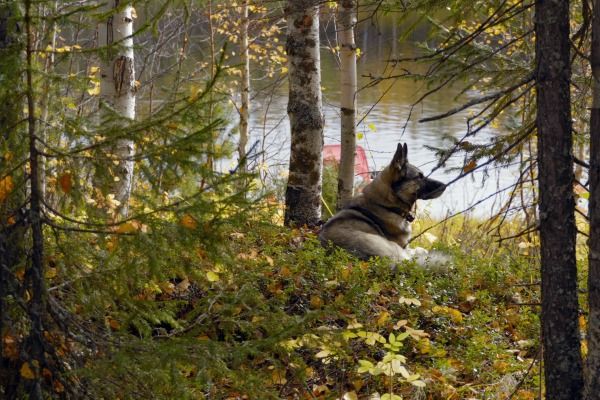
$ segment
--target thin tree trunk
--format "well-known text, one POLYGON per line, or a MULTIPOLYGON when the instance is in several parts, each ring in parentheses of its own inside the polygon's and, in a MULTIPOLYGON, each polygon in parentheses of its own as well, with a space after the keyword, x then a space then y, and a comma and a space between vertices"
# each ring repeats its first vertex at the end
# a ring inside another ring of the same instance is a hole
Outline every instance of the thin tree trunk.
POLYGON ((315 226, 320 219, 321 207, 322 173, 322 154, 324 121, 322 105, 319 41, 319 0, 288 0, 286 9, 287 13, 288 29, 286 48, 289 58, 289 101, 287 109, 291 128, 291 145, 289 175, 286 192, 286 207, 284 221, 286 225, 302 225, 315 226))
POLYGON ((575 206, 573 187, 572 129, 569 86, 570 74, 569 2, 565 0, 539 0, 536 4, 536 69, 538 148, 539 155, 540 227, 542 283, 542 336, 544 355, 546 395, 549 400, 569 400, 581 398, 583 391, 582 364, 578 316, 577 277, 575 245, 576 245, 575 206))
POLYGON ((588 298, 589 306, 588 333, 588 351, 586 368, 585 399, 589 400, 596 399, 600 390, 600 1, 596 0, 593 8, 591 62, 593 78, 593 99, 591 111, 590 132, 590 169, 589 174, 590 196, 589 209, 590 229, 588 242, 589 248, 588 298))
POLYGON ((241 173, 247 173, 247 145, 249 138, 249 132, 248 132, 250 108, 249 100, 250 86, 250 72, 249 49, 249 40, 248 35, 249 23, 248 6, 249 0, 242 0, 241 4, 242 8, 242 13, 240 47, 240 54, 242 66, 241 77, 241 106, 239 111, 240 117, 239 133, 240 135, 238 147, 239 163, 239 169, 241 173))
POLYGON ((341 94, 340 104, 341 108, 341 150, 338 179, 338 189, 337 208, 341 209, 351 198, 353 194, 355 171, 356 145, 356 105, 357 83, 356 60, 356 48, 354 34, 354 30, 356 23, 356 2, 352 0, 340 0, 338 6, 340 29, 340 36, 341 94))
MULTIPOLYGON (((101 47, 108 46, 107 57, 102 57, 101 72, 100 97, 103 117, 105 122, 116 127, 126 125, 128 121, 135 119, 135 80, 133 38, 133 9, 130 5, 120 6, 120 0, 108 1, 105 6, 106 12, 113 12, 104 23, 100 24, 99 29, 98 42, 101 47)), ((125 137, 119 137, 105 150, 115 162, 108 167, 111 173, 110 191, 121 204, 120 213, 127 215, 127 201, 131 193, 133 181, 134 159, 134 141, 125 137)), ((115 132, 120 136, 122 132, 115 132)))
POLYGON ((37 148, 36 115, 34 92, 33 72, 34 64, 33 58, 35 50, 33 46, 32 5, 30 0, 26 0, 25 5, 26 54, 26 98, 30 173, 29 174, 30 182, 29 217, 32 235, 31 262, 25 273, 25 286, 30 293, 30 299, 28 303, 29 327, 29 335, 26 341, 26 361, 34 376, 29 385, 29 398, 35 400, 42 400, 42 370, 45 366, 44 332, 43 321, 46 298, 44 276, 44 244, 41 212, 42 208, 41 175, 39 160, 41 156, 37 148))
MULTIPOLYGON (((44 122, 40 128, 39 134, 42 141, 45 143, 47 142, 47 126, 50 125, 48 121, 49 109, 48 105, 51 95, 50 93, 52 84, 50 78, 44 81, 42 88, 42 94, 40 103, 41 119, 44 122)), ((57 30, 58 30, 56 22, 53 18, 48 18, 50 26, 49 28, 52 33, 49 45, 52 47, 52 51, 47 54, 44 64, 43 71, 45 75, 50 75, 50 71, 54 68, 54 53, 56 46, 57 30)), ((46 194, 46 158, 41 154, 39 159, 40 178, 40 187, 42 199, 48 201, 46 194)), ((50 10, 46 10, 44 13, 45 16, 50 16, 55 15, 57 7, 57 1, 51 3, 50 10)), ((36 45, 39 45, 39 41, 37 41, 36 45)))
MULTIPOLYGON (((215 76, 216 70, 215 59, 216 55, 215 42, 215 33, 216 29, 213 25, 213 0, 209 0, 208 5, 209 39, 210 51, 210 70, 211 76, 215 76)), ((211 131, 210 143, 208 143, 209 149, 207 156, 207 166, 210 170, 214 170, 214 161, 216 133, 217 132, 211 131)), ((213 90, 209 94, 209 102, 208 107, 209 123, 213 124, 215 116, 215 103, 213 97, 213 90)), ((201 185, 204 186, 204 180, 201 185)))

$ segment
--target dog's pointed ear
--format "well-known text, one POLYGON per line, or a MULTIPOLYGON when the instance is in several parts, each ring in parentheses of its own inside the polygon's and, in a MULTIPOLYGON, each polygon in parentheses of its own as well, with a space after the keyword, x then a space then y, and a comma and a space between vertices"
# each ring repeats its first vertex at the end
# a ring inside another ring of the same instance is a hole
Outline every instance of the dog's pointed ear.
POLYGON ((397 149, 392 161, 392 165, 399 170, 402 170, 406 165, 408 161, 407 154, 408 152, 406 143, 402 144, 398 143, 397 149))

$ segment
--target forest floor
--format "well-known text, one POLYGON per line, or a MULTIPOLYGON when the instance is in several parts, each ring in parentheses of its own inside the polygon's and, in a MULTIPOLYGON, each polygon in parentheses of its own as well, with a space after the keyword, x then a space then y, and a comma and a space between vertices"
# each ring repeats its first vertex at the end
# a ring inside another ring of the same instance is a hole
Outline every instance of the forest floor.
MULTIPOLYGON (((191 305, 179 317, 188 318, 185 312, 208 315, 198 336, 206 340, 221 342, 229 353, 219 371, 211 370, 212 381, 219 375, 218 385, 203 395, 207 398, 239 399, 248 398, 311 399, 540 399, 539 272, 533 253, 537 249, 524 238, 497 243, 492 234, 485 234, 485 226, 475 221, 455 219, 421 235, 416 244, 448 253, 452 258, 452 263, 425 270, 410 262, 391 267, 388 260, 359 261, 342 250, 323 250, 313 232, 307 229, 290 229, 249 221, 246 227, 228 232, 228 240, 236 261, 225 266, 206 263, 207 282, 196 287, 196 294, 188 298, 191 305)), ((199 376, 200 372, 192 370, 189 377, 199 376)))

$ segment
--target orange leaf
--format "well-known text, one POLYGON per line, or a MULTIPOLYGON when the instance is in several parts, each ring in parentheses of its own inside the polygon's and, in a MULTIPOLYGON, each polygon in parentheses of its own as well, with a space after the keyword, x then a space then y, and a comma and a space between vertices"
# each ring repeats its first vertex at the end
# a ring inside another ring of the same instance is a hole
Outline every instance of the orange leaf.
POLYGON ((198 225, 196 221, 191 215, 187 214, 181 218, 180 222, 179 222, 181 226, 191 229, 193 229, 197 228, 197 224, 198 225))
POLYGON ((70 193, 72 189, 73 183, 72 175, 70 173, 66 172, 59 177, 59 184, 62 190, 65 194, 69 194, 70 193))
POLYGON ((475 168, 477 165, 477 163, 473 160, 468 163, 468 164, 463 167, 463 171, 466 173, 468 173, 475 169, 475 168))
POLYGON ((106 321, 112 330, 119 330, 120 328, 120 324, 117 320, 110 316, 108 316, 106 317, 106 321))
POLYGON ((0 204, 2 204, 8 195, 13 189, 14 185, 12 178, 9 176, 7 176, 0 180, 0 204))
POLYGON ((55 392, 60 393, 64 392, 65 390, 65 388, 61 382, 57 380, 53 380, 53 388, 55 392))

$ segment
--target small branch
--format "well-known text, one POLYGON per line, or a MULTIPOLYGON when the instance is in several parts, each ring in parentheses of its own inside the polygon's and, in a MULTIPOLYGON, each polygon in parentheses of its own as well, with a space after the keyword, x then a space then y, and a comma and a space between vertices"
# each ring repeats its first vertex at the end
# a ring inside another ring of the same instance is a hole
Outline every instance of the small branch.
POLYGON ((498 92, 492 93, 486 96, 481 97, 474 99, 455 108, 450 110, 445 113, 434 116, 421 119, 417 122, 428 122, 446 118, 450 116, 458 113, 466 109, 479 104, 492 100, 496 100, 505 95, 534 80, 534 76, 535 75, 531 74, 525 78, 514 85, 504 90, 498 92))

